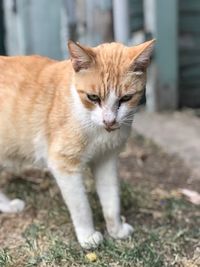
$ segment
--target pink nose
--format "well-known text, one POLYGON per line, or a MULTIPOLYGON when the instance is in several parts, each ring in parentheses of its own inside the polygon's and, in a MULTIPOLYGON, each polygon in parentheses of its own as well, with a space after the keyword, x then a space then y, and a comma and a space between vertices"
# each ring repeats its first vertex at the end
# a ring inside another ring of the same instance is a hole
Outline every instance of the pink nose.
POLYGON ((116 120, 115 119, 111 121, 103 120, 103 124, 104 123, 106 127, 111 128, 114 124, 115 126, 116 120))

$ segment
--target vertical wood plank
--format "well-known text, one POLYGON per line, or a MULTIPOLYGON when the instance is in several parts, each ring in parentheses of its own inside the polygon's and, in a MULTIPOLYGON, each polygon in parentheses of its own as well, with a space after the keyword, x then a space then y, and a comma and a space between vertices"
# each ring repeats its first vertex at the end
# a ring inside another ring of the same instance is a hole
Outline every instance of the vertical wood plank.
POLYGON ((4 17, 3 6, 3 2, 4 1, 0 0, 0 55, 5 55, 6 52, 5 49, 4 36, 5 38, 4 23, 4 17))
POLYGON ((7 54, 12 56, 13 55, 18 55, 25 54, 25 46, 24 37, 23 33, 21 20, 18 12, 18 8, 17 3, 12 0, 4 0, 3 3, 4 13, 4 17, 6 36, 5 42, 6 46, 7 54))
MULTIPOLYGON (((146 107, 147 111, 152 112, 156 111, 157 109, 157 93, 156 86, 157 76, 155 60, 152 60, 150 65, 148 69, 147 78, 148 76, 146 87, 146 107)), ((156 16, 155 12, 156 0, 143 0, 144 16, 144 25, 145 33, 150 35, 153 38, 155 38, 156 26, 156 16)))
POLYGON ((158 106, 154 108, 157 110, 171 109, 172 110, 178 108, 178 44, 178 0, 156 0, 156 8, 155 12, 156 16, 156 34, 157 44, 155 52, 157 69, 157 89, 156 93, 157 97, 156 102, 158 106))
POLYGON ((130 31, 129 12, 129 1, 127 0, 122 0, 124 1, 118 0, 113 0, 113 13, 114 31, 114 36, 116 41, 121 42, 127 44, 129 40, 130 36, 130 31))
POLYGON ((61 0, 54 1, 44 0, 4 0, 5 19, 6 29, 6 44, 7 50, 9 55, 30 54, 39 54, 44 56, 48 56, 57 59, 61 59, 64 57, 62 47, 61 43, 65 41, 62 40, 61 27, 62 29, 61 16, 62 4, 61 0))
POLYGON ((48 56, 57 59, 62 59, 61 38, 61 0, 54 1, 44 0, 37 1, 31 0, 18 0, 18 9, 19 15, 21 19, 24 33, 26 54, 36 53, 44 56, 48 56))
POLYGON ((113 32, 112 27, 112 0, 76 0, 76 10, 77 18, 76 22, 77 28, 77 38, 80 43, 95 46, 100 44, 100 43, 112 41, 113 32))

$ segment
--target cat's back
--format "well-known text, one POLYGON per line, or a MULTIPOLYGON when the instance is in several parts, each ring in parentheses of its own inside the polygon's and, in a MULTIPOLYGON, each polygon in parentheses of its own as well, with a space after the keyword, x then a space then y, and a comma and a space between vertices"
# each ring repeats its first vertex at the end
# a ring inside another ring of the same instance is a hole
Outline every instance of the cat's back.
POLYGON ((46 57, 44 57, 35 55, 33 56, 0 56, 0 86, 2 87, 4 82, 5 83, 15 82, 19 82, 25 79, 30 79, 32 80, 37 78, 44 68, 54 63, 55 61, 46 57))
POLYGON ((38 55, 30 55, 26 56, 0 56, 0 66, 3 67, 10 68, 8 67, 13 67, 17 66, 24 67, 28 68, 29 70, 33 70, 44 66, 51 63, 56 62, 56 60, 51 59, 47 57, 45 57, 38 55), (31 67, 32 65, 32 69, 31 67))
POLYGON ((35 95, 39 94, 41 90, 41 86, 39 84, 40 77, 47 67, 52 65, 55 61, 45 57, 37 56, 11 56, 13 57, 5 56, 0 56, 0 112, 5 114, 7 110, 13 109, 15 102, 17 107, 21 107, 25 105, 30 105, 29 100, 33 99, 35 95))

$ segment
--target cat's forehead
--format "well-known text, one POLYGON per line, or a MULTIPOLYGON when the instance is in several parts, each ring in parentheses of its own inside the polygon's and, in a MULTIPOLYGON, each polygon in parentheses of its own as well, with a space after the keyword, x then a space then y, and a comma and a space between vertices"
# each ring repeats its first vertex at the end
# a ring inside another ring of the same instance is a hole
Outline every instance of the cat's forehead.
POLYGON ((96 53, 96 61, 98 65, 102 70, 106 70, 110 69, 111 70, 115 69, 116 71, 120 71, 127 67, 130 62, 130 60, 128 50, 125 46, 119 43, 106 43, 96 47, 95 51, 96 53))
POLYGON ((106 87, 114 90, 121 88, 123 84, 126 88, 130 82, 134 79, 128 79, 131 77, 128 78, 128 71, 130 67, 131 60, 128 57, 127 48, 121 44, 117 43, 110 43, 108 44, 103 44, 96 48, 96 62, 97 66, 96 70, 99 77, 96 81, 101 84, 101 87, 104 86, 106 91, 106 87))

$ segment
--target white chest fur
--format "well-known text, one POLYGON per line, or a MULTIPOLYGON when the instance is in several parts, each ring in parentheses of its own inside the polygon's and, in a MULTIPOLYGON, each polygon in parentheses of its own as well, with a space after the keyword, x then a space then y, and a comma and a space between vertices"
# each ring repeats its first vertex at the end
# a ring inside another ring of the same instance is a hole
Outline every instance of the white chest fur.
POLYGON ((128 137, 130 132, 130 128, 126 127, 122 127, 122 128, 112 132, 107 132, 104 128, 96 130, 88 136, 88 144, 85 151, 84 155, 84 159, 85 161, 89 161, 103 155, 103 154, 110 153, 120 150, 126 141, 128 137))

